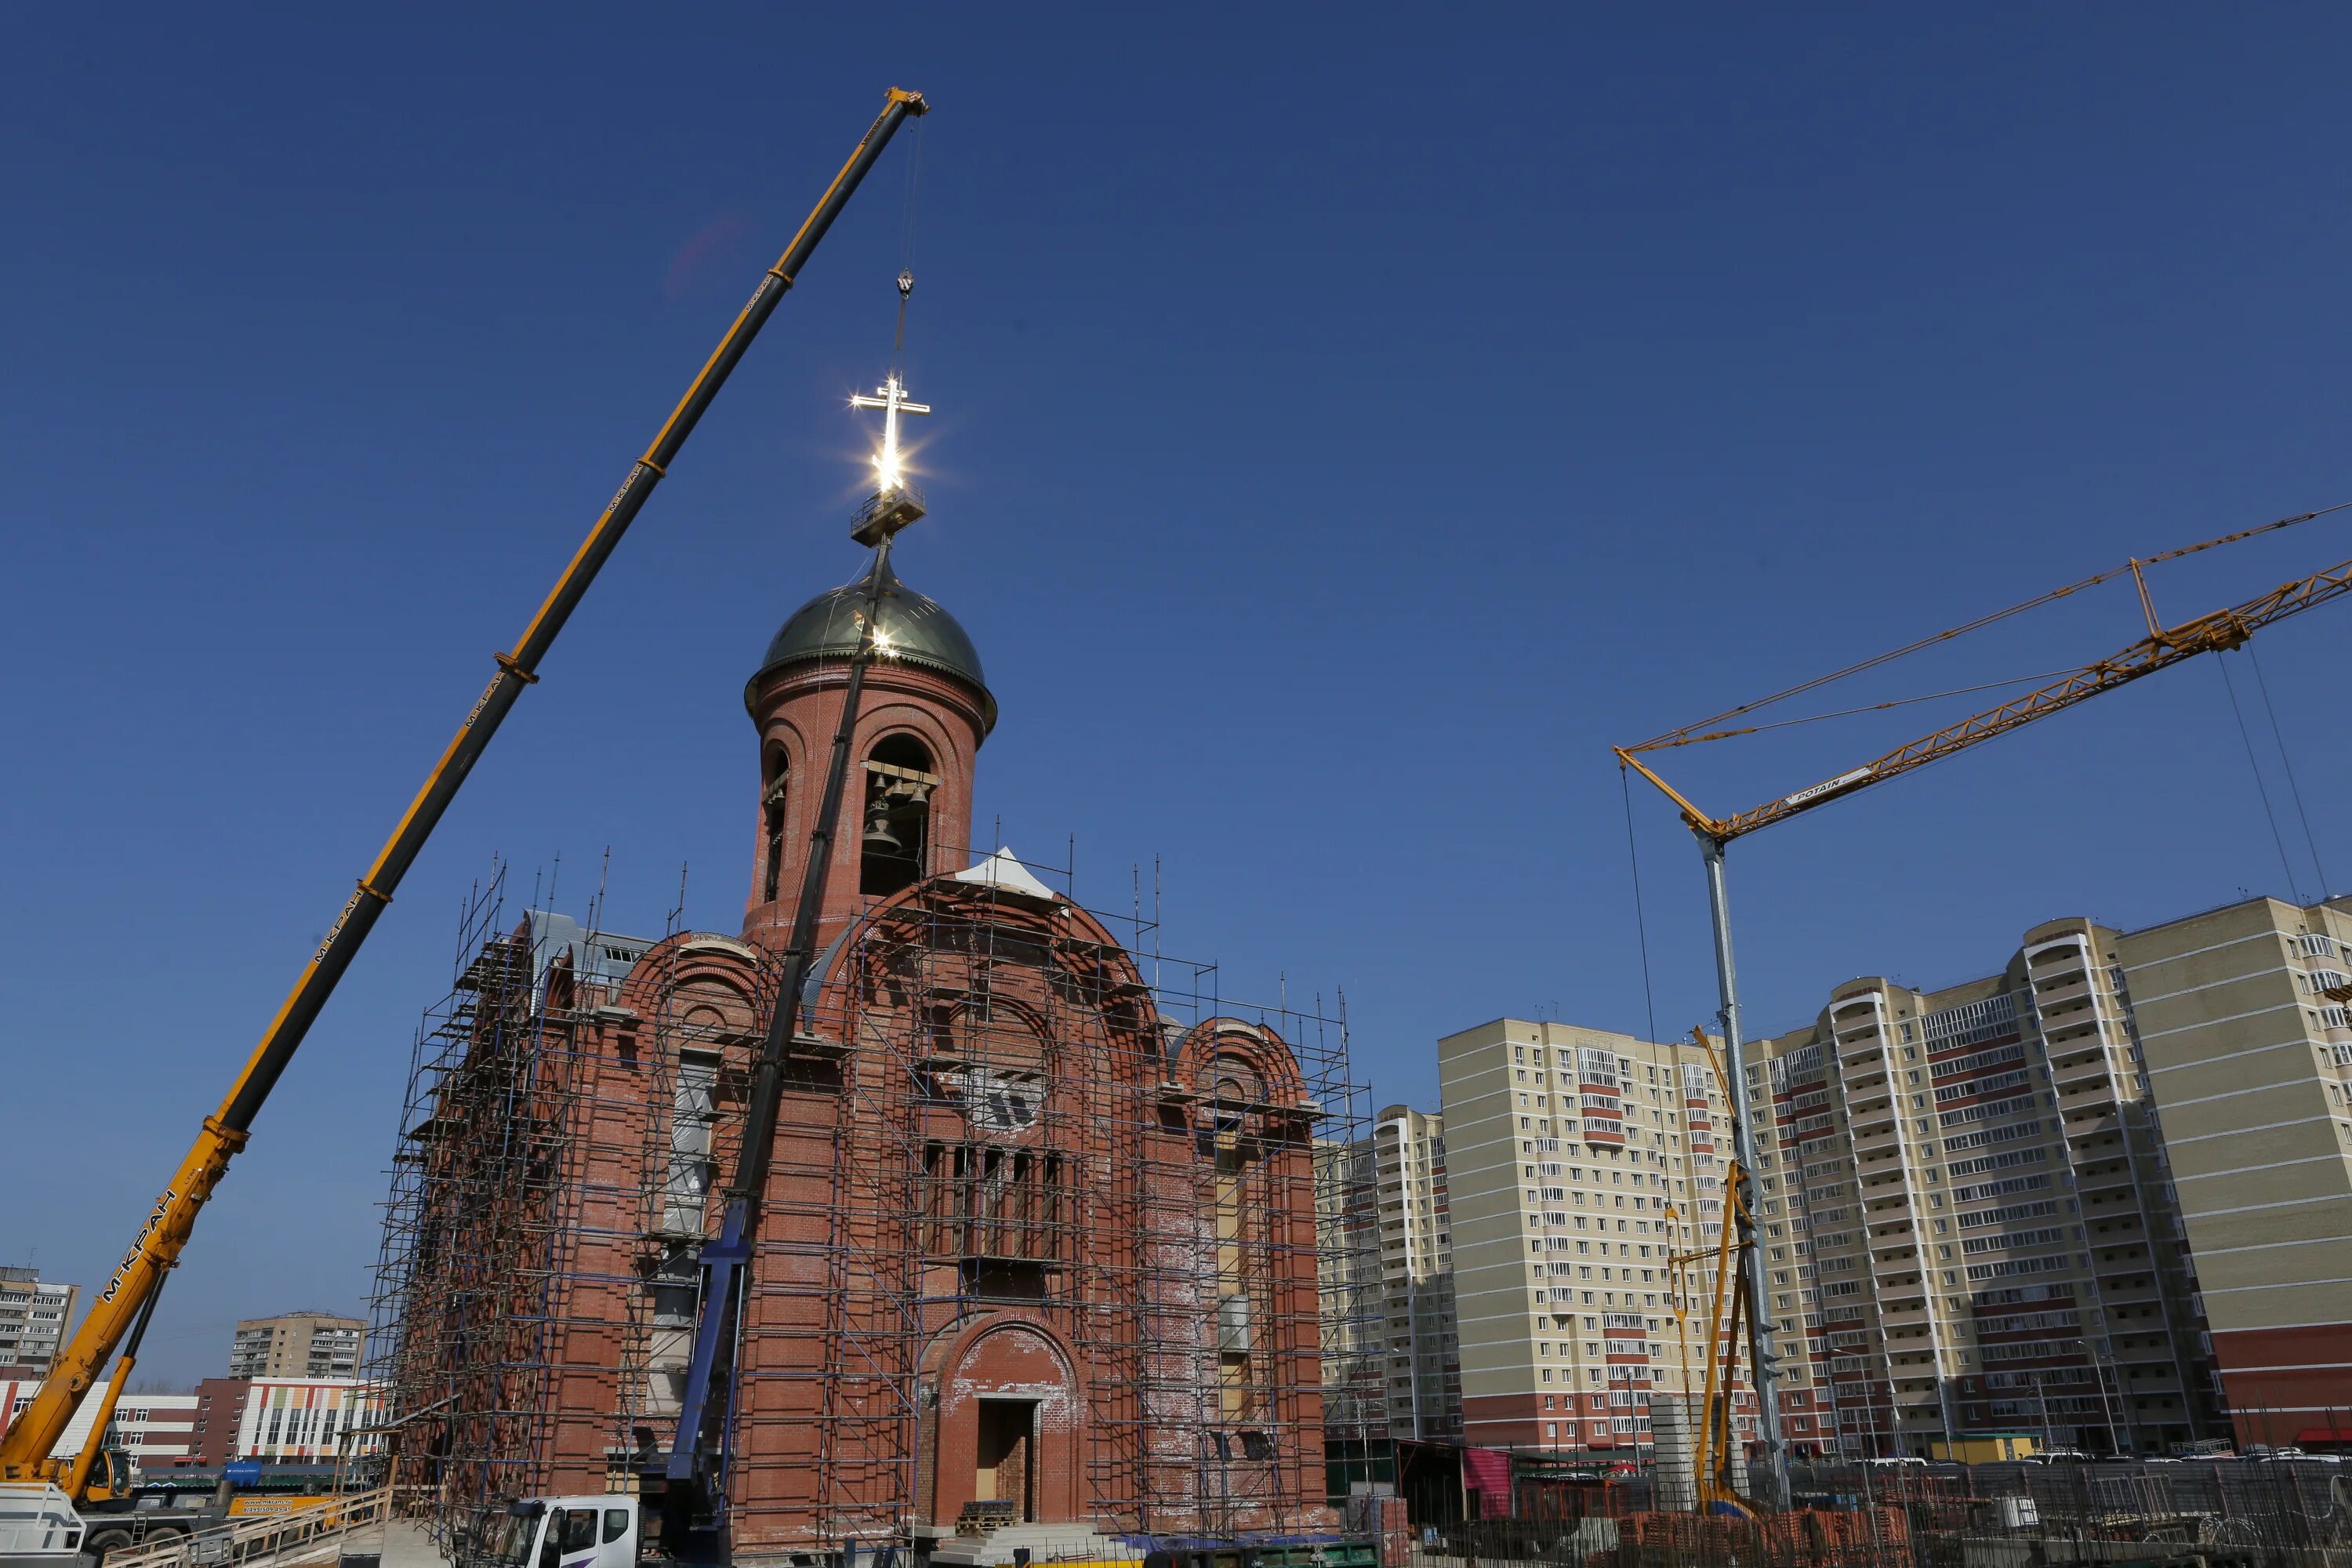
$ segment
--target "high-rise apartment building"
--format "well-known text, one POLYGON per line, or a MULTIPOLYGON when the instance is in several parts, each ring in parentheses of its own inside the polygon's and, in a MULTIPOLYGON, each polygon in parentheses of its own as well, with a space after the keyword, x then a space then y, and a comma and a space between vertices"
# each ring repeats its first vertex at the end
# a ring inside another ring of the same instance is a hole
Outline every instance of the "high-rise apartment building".
POLYGON ((1759 1199, 1772 1305, 1790 1356, 1810 1361, 1829 1399, 1831 1432, 1846 1452, 1920 1454, 1960 1433, 2021 1429, 2091 1449, 2154 1451, 2222 1431, 2196 1280, 2114 933, 2074 919, 2034 927, 2000 974, 1927 993, 1874 976, 1840 984, 1812 1027, 1757 1044, 1747 1068, 1759 1110, 1759 1199))
POLYGON ((1378 1288, 1386 1420, 1391 1437, 1418 1440, 1458 1440, 1464 1429, 1444 1119, 1398 1105, 1380 1111, 1370 1138, 1379 1246, 1378 1288))
POLYGON ((1917 1453, 1948 1433, 2021 1427, 2090 1448, 2150 1451, 2208 1436, 2280 1444, 2352 1434, 2352 900, 2307 906, 2259 898, 2134 931, 2069 919, 2034 927, 2000 974, 1927 993, 1874 977, 1841 984, 1812 1027, 1757 1044, 1748 1070, 1772 1109, 1757 1129, 1775 1314, 1801 1331, 1849 1448, 1917 1453))
POLYGON ((0 1365, 37 1380, 53 1367, 71 1318, 77 1286, 42 1282, 37 1268, 27 1267, 0 1267, 0 1365))
MULTIPOLYGON (((1727 1102, 1696 1046, 1662 1045, 1557 1023, 1501 1019, 1441 1040, 1439 1049, 1465 1442, 1473 1446, 1577 1451, 1649 1447, 1652 1397, 1696 1392, 1705 1384, 1705 1307, 1722 1221, 1729 1148, 1717 1142, 1727 1102), (1685 1329, 1675 1311, 1677 1300, 1695 1307, 1685 1329)), ((1783 1384, 1784 1431, 1815 1419, 1812 1378, 1801 1363, 1783 1384)), ((1743 1391, 1734 1399, 1735 1433, 1753 1437, 1753 1401, 1743 1391)))
MULTIPOLYGON (((1750 1043, 1745 1064, 1756 1113, 1758 1224, 1783 1368, 1783 1434, 1794 1453, 1925 1454, 1960 1434, 2019 1430, 2095 1451, 2153 1451, 2210 1436, 2275 1444, 2352 1442, 2352 898, 2307 906, 2260 898, 2132 932, 2070 918, 2032 928, 2000 973, 1927 992, 1874 976, 1839 984, 1811 1027, 1750 1043)), ((1465 1440, 1477 1446, 1580 1449, 1647 1443, 1650 1398, 1698 1383, 1685 1372, 1673 1302, 1707 1286, 1689 1257, 1715 1250, 1729 1157, 1724 1101, 1696 1048, 1507 1018, 1440 1042, 1465 1440)), ((1736 1403, 1735 1426, 1752 1437, 1752 1414, 1736 1403)))
POLYGON ((1323 1447, 1328 1486, 1341 1491, 1340 1481, 1392 1479, 1386 1395, 1382 1373, 1386 1331, 1381 1310, 1381 1223, 1373 1142, 1369 1140, 1318 1140, 1314 1148, 1318 1297, 1321 1303, 1320 1373, 1325 1426, 1323 1447))
POLYGON ((2171 1187, 2177 1191, 2231 1421, 2240 1442, 2293 1443, 2352 1440, 2352 898, 2307 907, 2261 898, 2135 932, 2086 931, 2096 962, 2121 983, 2161 1119, 2171 1187))
POLYGON ((241 1378, 354 1378, 358 1373, 366 1326, 362 1321, 315 1310, 302 1310, 258 1320, 240 1321, 235 1331, 227 1375, 241 1378))

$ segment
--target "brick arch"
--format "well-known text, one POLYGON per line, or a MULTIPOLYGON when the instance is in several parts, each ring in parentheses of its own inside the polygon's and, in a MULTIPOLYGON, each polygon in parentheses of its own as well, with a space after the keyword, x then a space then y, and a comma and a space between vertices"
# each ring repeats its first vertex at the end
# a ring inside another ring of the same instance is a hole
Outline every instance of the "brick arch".
POLYGON ((779 883, 794 885, 788 870, 798 864, 793 840, 803 802, 824 787, 814 761, 819 752, 789 713, 772 714, 760 726, 755 773, 758 784, 751 812, 753 850, 749 881, 751 904, 765 902, 770 843, 770 813, 766 795, 777 773, 771 761, 781 757, 786 787, 779 827, 782 837, 779 867, 779 883))
POLYGON ((759 954, 735 940, 707 932, 683 931, 662 940, 638 958, 623 983, 619 1000, 645 1019, 656 1019, 681 995, 692 997, 689 1005, 722 1014, 726 1028, 748 1033, 758 1028, 759 954))
POLYGON ((1012 1311, 990 1311, 964 1321, 941 1332, 925 1351, 920 1375, 921 1428, 915 1509, 918 1521, 949 1527, 974 1498, 982 1405, 992 1397, 1035 1401, 1035 1419, 1030 1456, 1036 1517, 1041 1523, 1074 1521, 1082 1517, 1083 1437, 1087 1430, 1086 1373, 1079 1357, 1061 1336, 1041 1321, 1012 1311))
MULTIPOLYGON (((839 1037, 848 1017, 874 1006, 872 993, 888 988, 894 967, 922 961, 926 926, 943 913, 971 919, 1012 938, 1059 945, 1058 968, 1071 986, 1053 1004, 1060 1026, 1049 1027, 1040 999, 1011 991, 992 996, 992 1005, 1020 1013, 1041 1036, 1052 1076, 1072 1083, 1153 1083, 1180 1076, 1172 1052, 1163 1068, 1160 1016, 1135 959, 1107 927, 1082 908, 1055 900, 1050 909, 1026 899, 991 900, 985 888, 959 884, 950 877, 934 877, 873 904, 822 953, 810 984, 810 1027, 839 1037)), ((1255 1026, 1231 1019, 1218 1021, 1248 1031, 1255 1026)), ((1299 1084, 1295 1065, 1285 1081, 1299 1084)))
POLYGON ((1305 1086, 1296 1060, 1286 1044, 1273 1029, 1233 1017, 1216 1017, 1202 1022, 1187 1034, 1178 1049, 1173 1078, 1204 1098, 1214 1095, 1219 1058, 1234 1058, 1244 1065, 1262 1089, 1265 1103, 1286 1108, 1297 1107, 1304 1099, 1305 1086))

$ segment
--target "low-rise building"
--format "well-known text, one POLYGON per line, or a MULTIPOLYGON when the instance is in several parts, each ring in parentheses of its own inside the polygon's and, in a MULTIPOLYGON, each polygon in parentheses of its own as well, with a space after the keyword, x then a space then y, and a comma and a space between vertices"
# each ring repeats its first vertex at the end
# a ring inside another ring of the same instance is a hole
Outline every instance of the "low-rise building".
MULTIPOLYGON (((119 1402, 105 1439, 105 1447, 126 1448, 139 1470, 152 1470, 193 1462, 197 1397, 194 1394, 125 1394, 119 1402)), ((102 1398, 102 1390, 91 1393, 51 1449, 53 1457, 78 1455, 87 1438, 102 1398)), ((40 1382, 0 1379, 0 1434, 34 1402, 40 1382)))
POLYGON ((383 1409, 380 1391, 358 1379, 215 1378, 202 1381, 195 1394, 194 1446, 198 1462, 210 1466, 234 1459, 257 1459, 268 1462, 331 1462, 340 1456, 361 1457, 378 1451, 382 1437, 372 1433, 343 1442, 347 1433, 375 1424, 383 1409))

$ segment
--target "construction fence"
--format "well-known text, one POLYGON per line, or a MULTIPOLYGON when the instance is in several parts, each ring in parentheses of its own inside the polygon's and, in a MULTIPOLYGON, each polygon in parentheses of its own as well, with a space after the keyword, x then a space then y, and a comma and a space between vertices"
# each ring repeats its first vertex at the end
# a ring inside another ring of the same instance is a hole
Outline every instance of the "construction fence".
POLYGON ((1509 1568, 1516 1564, 1595 1568, 2030 1568, 2043 1564, 2106 1563, 2193 1568, 2352 1568, 2352 1467, 2315 1459, 1795 1468, 1796 1510, 1753 1519, 1658 1510, 1648 1476, 1598 1479, 1580 1489, 1547 1489, 1518 1511, 1538 1516, 1476 1520, 1415 1531, 1401 1561, 1413 1568, 1509 1568))

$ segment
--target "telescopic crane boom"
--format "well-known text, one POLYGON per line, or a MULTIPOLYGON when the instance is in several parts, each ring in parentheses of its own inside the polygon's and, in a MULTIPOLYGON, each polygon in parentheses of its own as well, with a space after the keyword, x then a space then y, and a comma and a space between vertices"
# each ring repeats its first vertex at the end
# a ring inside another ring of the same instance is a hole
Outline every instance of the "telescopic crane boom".
POLYGON ((216 1111, 210 1115, 33 1403, 0 1436, 0 1481, 53 1481, 64 1468, 48 1456, 106 1363, 179 1258, 200 1212, 248 1137, 254 1119, 467 775, 567 621, 740 359, 902 123, 929 108, 920 93, 893 88, 882 110, 775 265, 770 268, 650 446, 635 463, 513 648, 494 656, 498 669, 307 963, 216 1111))

